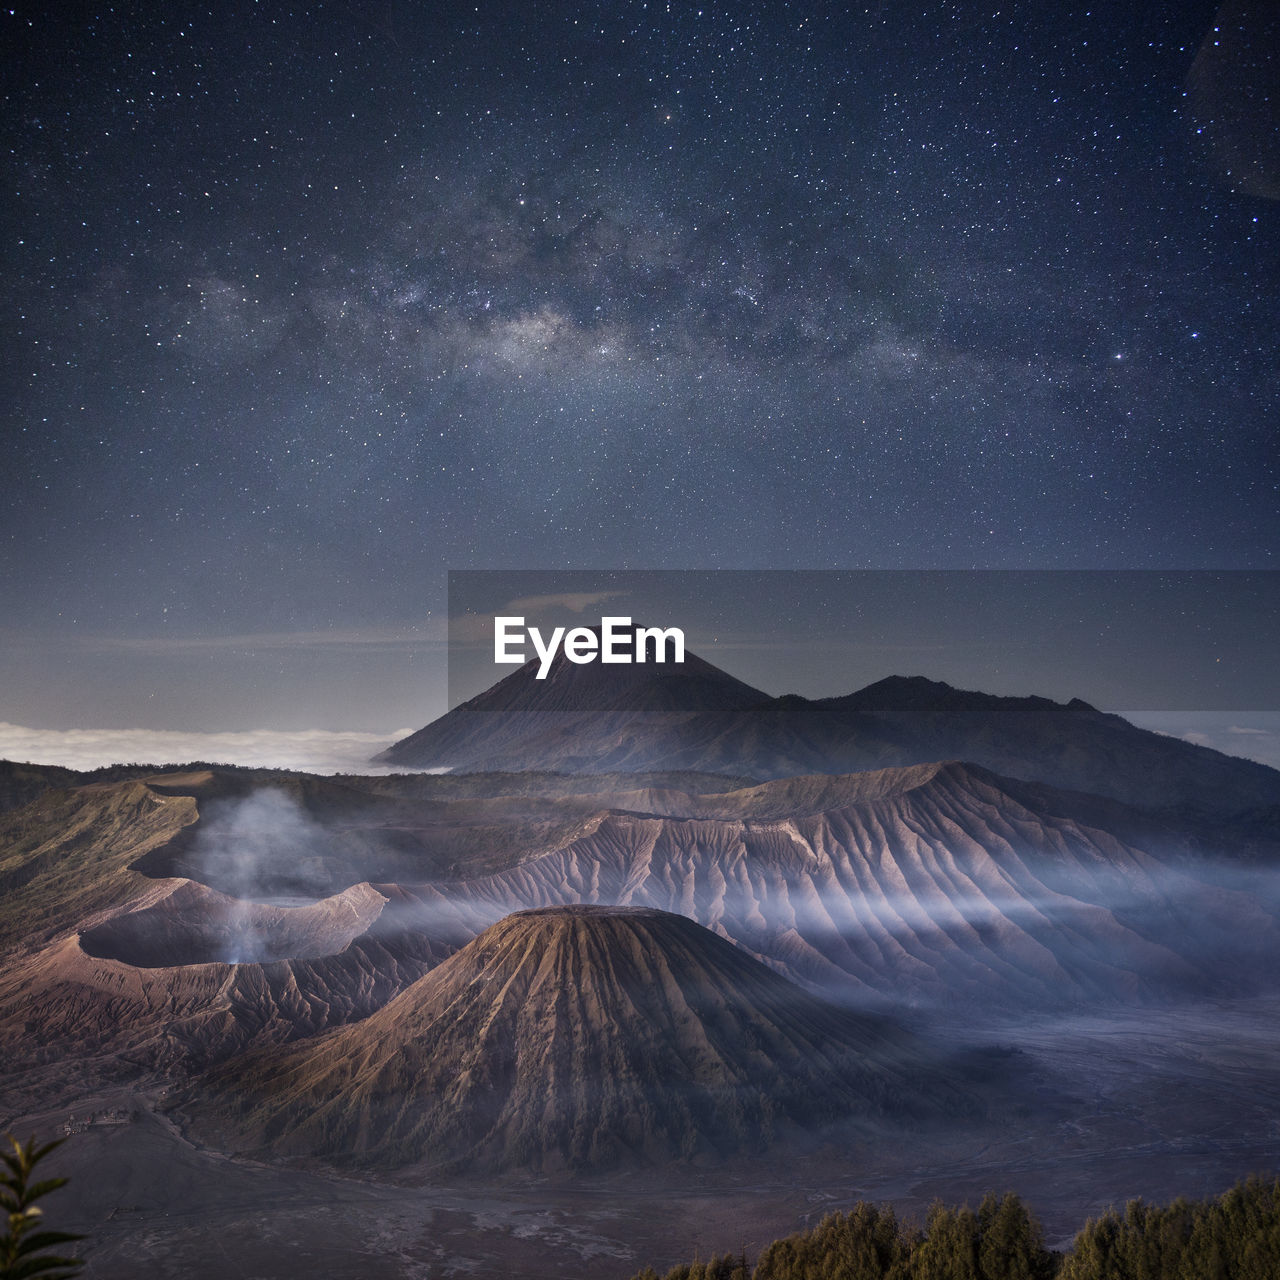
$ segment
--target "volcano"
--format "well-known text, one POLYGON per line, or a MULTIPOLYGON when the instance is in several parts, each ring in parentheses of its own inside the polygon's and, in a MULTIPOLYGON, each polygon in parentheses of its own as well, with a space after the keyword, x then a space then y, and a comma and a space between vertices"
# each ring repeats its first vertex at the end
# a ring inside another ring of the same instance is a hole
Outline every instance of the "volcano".
POLYGON ((967 763, 954 762, 854 774, 775 780, 746 789, 703 796, 641 795, 590 816, 566 842, 494 873, 436 885, 401 886, 429 920, 466 905, 472 918, 496 919, 515 909, 582 902, 656 908, 688 915, 815 992, 895 1007, 963 1003, 1020 1010, 1218 995, 1253 987, 1280 953, 1280 904, 1267 871, 1224 859, 1222 838, 1194 841, 1181 829, 1115 803, 1011 781, 967 763))
POLYGON ((565 773, 684 771, 772 779, 819 773, 843 774, 961 759, 1013 778, 1106 797, 1137 807, 1203 820, 1245 816, 1271 824, 1280 808, 1280 771, 1132 725, 1077 698, 1063 704, 1040 696, 1006 697, 964 690, 920 677, 889 677, 846 696, 813 700, 793 695, 772 698, 690 653, 684 666, 640 664, 625 667, 575 664, 559 653, 541 682, 534 661, 377 756, 378 763, 459 771, 555 771, 565 773))
POLYGON ((560 652, 555 657, 545 679, 538 679, 539 662, 534 658, 488 689, 375 757, 375 763, 420 767, 446 765, 455 768, 517 771, 543 767, 572 772, 607 770, 610 756, 627 754, 626 744, 637 738, 663 740, 692 717, 730 715, 769 701, 769 696, 688 652, 683 663, 576 664, 560 652), (555 761, 544 766, 526 763, 536 757, 555 761))
POLYGON ((202 1093, 196 1126, 237 1133, 252 1148, 390 1168, 420 1161, 462 1169, 579 1169, 762 1149, 789 1133, 853 1121, 878 1128, 968 1106, 966 1099, 932 1072, 913 1039, 887 1019, 850 1013, 816 999, 690 919, 657 909, 575 906, 515 912, 492 927, 365 1021, 291 1051, 247 1055, 210 1076, 212 1102, 202 1093))

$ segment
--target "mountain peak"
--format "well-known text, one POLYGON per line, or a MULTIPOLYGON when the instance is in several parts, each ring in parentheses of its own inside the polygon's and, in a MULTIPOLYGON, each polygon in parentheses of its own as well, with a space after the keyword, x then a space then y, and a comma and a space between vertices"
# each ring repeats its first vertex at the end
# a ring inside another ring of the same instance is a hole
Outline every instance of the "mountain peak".
POLYGON ((771 698, 692 655, 684 667, 650 665, 564 668, 554 681, 538 682, 532 664, 388 750, 379 760, 413 768, 447 766, 459 771, 536 769, 580 773, 686 770, 762 779, 811 774, 842 774, 960 759, 1004 776, 1107 797, 1139 808, 1226 816, 1280 805, 1280 772, 1259 763, 1228 756, 1137 727, 1076 697, 1066 704, 1041 696, 1004 696, 962 689, 921 676, 889 676, 846 696, 808 700, 794 695, 771 698))
POLYGON ((487 1168, 587 1168, 764 1148, 785 1130, 935 1110, 914 1080, 924 1062, 911 1039, 885 1019, 852 1014, 820 1001, 692 920, 659 909, 571 905, 518 911, 492 926, 376 1014, 322 1041, 238 1067, 215 1082, 214 1112, 282 1151, 307 1151, 394 1167, 419 1160, 487 1168))
MULTIPOLYGON (((767 700, 768 696, 687 650, 682 661, 656 661, 652 645, 647 647, 645 660, 626 663, 576 662, 567 657, 562 646, 556 651, 544 678, 539 678, 540 662, 536 657, 461 706, 474 711, 530 712, 535 711, 576 712, 626 711, 631 712, 692 713, 749 706, 767 700)), ((634 623, 629 629, 634 637, 645 629, 634 623)), ((599 638, 601 627, 585 628, 599 638)))
POLYGON ((535 657, 479 694, 376 757, 377 762, 417 767, 447 766, 468 768, 477 748, 501 760, 504 752, 519 751, 525 738, 550 733, 565 745, 579 726, 575 721, 617 724, 618 718, 660 720, 670 723, 698 715, 731 713, 771 701, 769 696, 686 650, 683 663, 647 661, 623 664, 577 663, 558 650, 544 679, 537 678, 541 666, 535 657))
POLYGON ((894 674, 878 680, 845 697, 875 699, 885 696, 891 696, 897 699, 920 698, 940 698, 964 692, 951 685, 922 676, 905 676, 894 674))

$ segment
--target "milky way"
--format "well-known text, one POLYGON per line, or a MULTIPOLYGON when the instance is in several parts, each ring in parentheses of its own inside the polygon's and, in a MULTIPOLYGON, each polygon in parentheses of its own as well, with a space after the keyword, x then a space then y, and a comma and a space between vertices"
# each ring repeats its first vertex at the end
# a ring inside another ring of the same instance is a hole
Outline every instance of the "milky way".
MULTIPOLYGON (((1055 6, 736 4, 391 4, 119 6, 65 18, 31 5, 6 11, 5 346, 4 656, 8 719, 66 719, 110 673, 124 699, 142 697, 137 676, 102 657, 111 644, 409 627, 441 608, 447 567, 1271 567, 1277 542, 1276 347, 1280 285, 1274 109, 1240 87, 1272 83, 1274 34, 1230 4, 1055 6)), ((174 721, 182 699, 162 694, 152 722, 174 721)), ((346 674, 369 664, 352 643, 346 674)))

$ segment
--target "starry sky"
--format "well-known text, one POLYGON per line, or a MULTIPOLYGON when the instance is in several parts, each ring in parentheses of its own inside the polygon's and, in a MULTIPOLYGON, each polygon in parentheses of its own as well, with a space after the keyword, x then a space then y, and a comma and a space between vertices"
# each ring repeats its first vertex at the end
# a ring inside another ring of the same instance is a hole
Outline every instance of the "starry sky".
POLYGON ((445 581, 447 569, 661 568, 1275 568, 1280 536, 1276 431, 1280 277, 1276 24, 1244 4, 698 3, 176 3, 4 8, 4 473, 0 562, 0 719, 43 728, 392 730, 443 710, 445 581))

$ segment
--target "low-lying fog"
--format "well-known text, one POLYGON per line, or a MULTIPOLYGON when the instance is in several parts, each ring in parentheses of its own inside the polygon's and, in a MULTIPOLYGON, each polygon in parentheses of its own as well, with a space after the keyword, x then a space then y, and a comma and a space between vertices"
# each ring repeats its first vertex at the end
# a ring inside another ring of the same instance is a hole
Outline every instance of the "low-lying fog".
MULTIPOLYGON (((110 729, 39 729, 0 721, 0 758, 87 770, 122 762, 181 764, 198 760, 250 767, 290 769, 322 774, 353 773, 372 775, 416 771, 409 768, 370 765, 372 757, 414 731, 406 727, 383 732, 263 729, 216 733, 136 728, 110 729)), ((1125 712, 1121 713, 1130 723, 1280 769, 1280 712, 1125 712)))
MULTIPOLYGON (((1280 870, 1130 851, 1112 840, 1106 849, 1076 834, 1024 848, 1004 837, 988 848, 959 841, 954 852, 923 835, 884 851, 831 847, 819 854, 797 835, 753 846, 750 832, 692 855, 678 840, 624 848, 591 844, 579 859, 562 851, 527 858, 508 870, 452 881, 422 882, 368 869, 380 860, 376 845, 359 877, 349 873, 342 833, 319 824, 289 794, 267 787, 246 797, 208 802, 182 862, 184 873, 242 902, 294 906, 326 898, 363 878, 400 885, 378 929, 424 933, 437 943, 457 947, 513 910, 580 902, 654 907, 690 916, 822 994, 854 1004, 889 1001, 924 1009, 946 1001, 948 993, 992 1000, 993 1007, 1061 1007, 1087 1000, 1251 993, 1264 988, 1273 964, 1280 963, 1280 870)), ((256 932, 260 916, 245 908, 244 937, 233 953, 244 962, 280 953, 256 932)))
POLYGON ((202 761, 247 767, 289 769, 319 774, 352 773, 378 775, 415 770, 370 765, 371 758, 411 732, 408 728, 379 733, 347 731, 265 729, 218 733, 134 728, 116 729, 35 729, 0 721, 0 759, 91 770, 113 764, 134 762, 163 765, 202 761))

